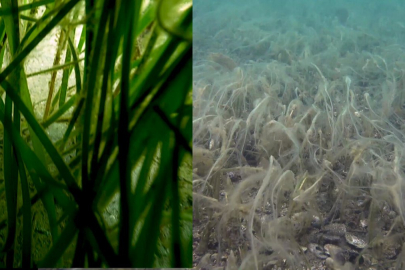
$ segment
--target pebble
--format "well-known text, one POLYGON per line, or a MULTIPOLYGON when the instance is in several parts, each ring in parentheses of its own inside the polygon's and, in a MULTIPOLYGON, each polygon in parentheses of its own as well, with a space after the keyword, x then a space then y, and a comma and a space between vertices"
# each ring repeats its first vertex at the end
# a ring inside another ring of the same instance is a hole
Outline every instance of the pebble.
POLYGON ((329 257, 328 256, 325 252, 324 248, 317 244, 311 243, 308 246, 308 250, 314 254, 317 257, 321 259, 325 259, 329 257))
POLYGON ((363 249, 367 246, 367 242, 363 239, 356 235, 352 233, 347 232, 345 235, 345 238, 348 243, 358 248, 363 249))

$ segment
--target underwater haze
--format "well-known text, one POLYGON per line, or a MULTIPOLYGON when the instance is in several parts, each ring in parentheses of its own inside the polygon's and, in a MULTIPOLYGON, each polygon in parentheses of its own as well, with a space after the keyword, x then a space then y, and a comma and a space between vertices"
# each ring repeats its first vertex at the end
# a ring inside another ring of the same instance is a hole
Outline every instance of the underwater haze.
POLYGON ((291 0, 220 1, 195 0, 193 15, 193 132, 194 245, 193 265, 199 269, 405 269, 405 18, 405 3, 401 1, 298 1, 291 0))

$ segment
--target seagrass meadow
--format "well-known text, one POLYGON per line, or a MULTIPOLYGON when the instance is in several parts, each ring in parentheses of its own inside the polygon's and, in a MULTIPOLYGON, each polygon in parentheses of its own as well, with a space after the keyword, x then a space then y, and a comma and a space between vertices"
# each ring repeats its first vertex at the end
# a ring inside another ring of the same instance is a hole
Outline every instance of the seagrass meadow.
POLYGON ((191 1, 169 0, 0 0, 0 188, 0 267, 15 268, 46 267, 69 268, 145 267, 149 268, 190 267, 192 263, 192 159, 191 153, 192 127, 192 83, 191 72, 192 38, 191 1))
POLYGON ((389 1, 359 0, 354 1, 296 0, 231 0, 225 1, 195 0, 193 4, 193 234, 193 265, 196 269, 237 270, 394 270, 405 269, 405 2, 396 0, 389 1))

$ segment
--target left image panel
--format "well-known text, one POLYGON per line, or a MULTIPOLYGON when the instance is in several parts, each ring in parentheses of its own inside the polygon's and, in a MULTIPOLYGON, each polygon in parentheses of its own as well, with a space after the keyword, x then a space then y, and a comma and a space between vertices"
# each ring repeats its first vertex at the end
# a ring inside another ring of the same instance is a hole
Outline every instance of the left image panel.
POLYGON ((192 264, 192 11, 192 0, 141 0, 127 1, 105 0, 0 0, 0 268, 112 268, 189 268, 192 264))

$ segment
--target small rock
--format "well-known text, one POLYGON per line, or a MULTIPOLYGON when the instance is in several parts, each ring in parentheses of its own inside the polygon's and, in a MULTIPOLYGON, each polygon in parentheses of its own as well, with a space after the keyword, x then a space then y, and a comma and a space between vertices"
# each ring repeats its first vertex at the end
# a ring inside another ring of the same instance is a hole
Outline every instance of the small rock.
POLYGON ((363 249, 367 246, 367 242, 365 240, 354 234, 349 232, 348 231, 345 235, 345 238, 348 243, 358 248, 363 249))
POLYGON ((314 254, 317 257, 321 259, 325 259, 329 256, 325 254, 325 250, 320 245, 312 243, 311 242, 308 246, 308 250, 314 254))

